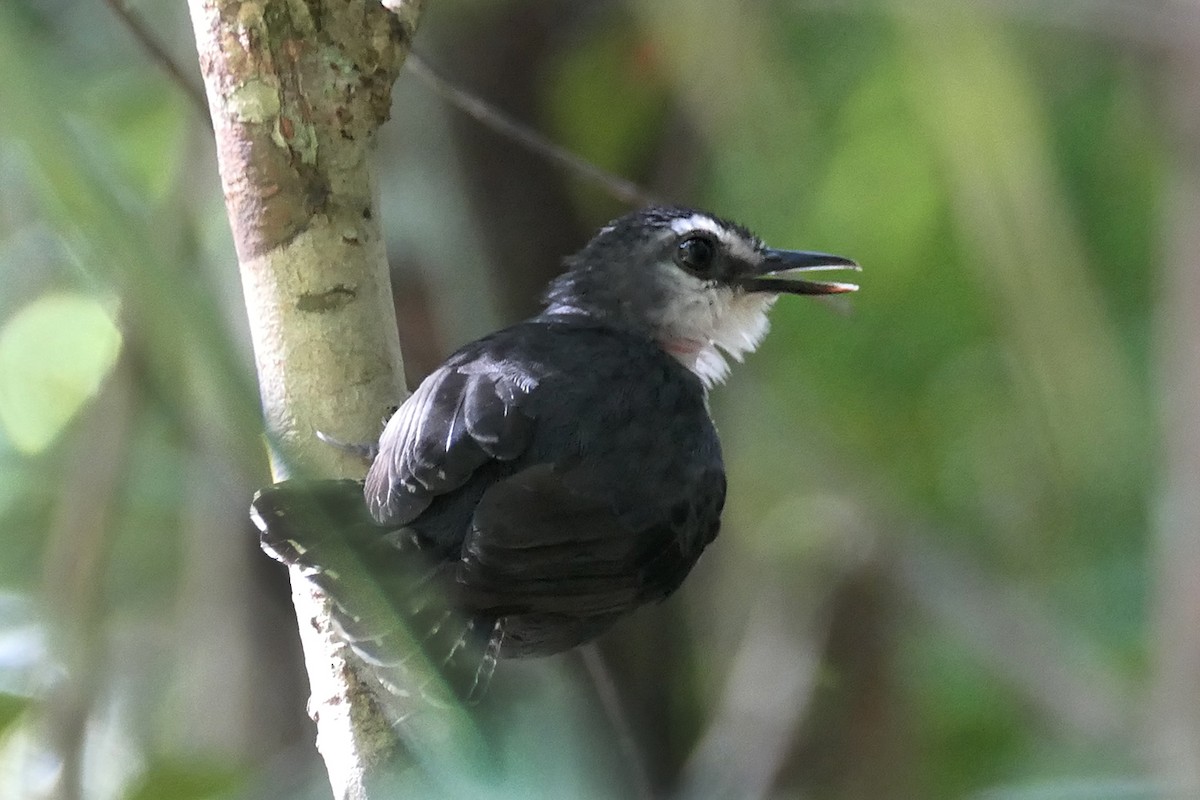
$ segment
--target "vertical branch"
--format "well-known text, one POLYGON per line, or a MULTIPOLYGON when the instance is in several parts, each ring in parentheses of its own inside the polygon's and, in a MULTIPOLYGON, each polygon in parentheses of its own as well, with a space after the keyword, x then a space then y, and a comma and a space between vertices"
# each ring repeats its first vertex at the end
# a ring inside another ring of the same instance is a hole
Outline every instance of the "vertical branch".
POLYGON ((1200 176, 1200 58, 1195 47, 1196 28, 1191 26, 1192 45, 1175 51, 1167 81, 1173 126, 1174 164, 1170 171, 1164 273, 1158 324, 1160 417, 1163 440, 1162 486, 1157 509, 1157 550, 1153 577, 1157 582, 1153 612, 1155 669, 1152 728, 1160 780, 1171 790, 1190 795, 1200 789, 1200 701, 1196 690, 1200 683, 1200 497, 1196 490, 1200 483, 1200 311, 1195 303, 1200 296, 1200 176))
MULTIPOLYGON (((406 56, 420 10, 420 0, 392 0, 388 9, 375 0, 188 0, 217 144, 220 171, 243 282, 268 433, 278 448, 272 459, 277 480, 296 474, 361 478, 361 463, 317 441, 318 429, 350 441, 369 441, 377 435, 384 410, 404 397, 403 373, 376 191, 367 156, 374 134, 389 114, 391 89, 406 56)), ((337 800, 364 800, 373 768, 398 755, 398 744, 356 672, 356 665, 331 630, 327 601, 305 579, 293 572, 293 593, 312 691, 310 711, 318 726, 318 742, 337 800)))

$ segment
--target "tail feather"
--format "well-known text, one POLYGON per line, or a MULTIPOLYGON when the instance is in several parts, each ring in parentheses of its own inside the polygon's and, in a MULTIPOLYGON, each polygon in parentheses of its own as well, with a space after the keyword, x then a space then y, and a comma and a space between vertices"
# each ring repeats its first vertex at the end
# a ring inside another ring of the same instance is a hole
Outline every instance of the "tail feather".
POLYGON ((490 630, 486 632, 487 643, 484 648, 482 657, 477 666, 470 685, 463 696, 468 703, 477 703, 486 691, 496 666, 503 640, 502 620, 495 620, 492 624, 490 630))
MULTIPOLYGON (((403 699, 417 692, 438 703, 454 698, 472 703, 481 699, 494 669, 504 634, 498 620, 468 617, 454 609, 446 597, 455 563, 440 557, 410 529, 388 529, 377 524, 367 511, 360 484, 352 481, 283 482, 261 490, 252 503, 251 516, 260 531, 260 545, 272 558, 299 569, 332 599, 334 627, 382 691, 403 699)), ((383 708, 403 708, 384 697, 383 708)))

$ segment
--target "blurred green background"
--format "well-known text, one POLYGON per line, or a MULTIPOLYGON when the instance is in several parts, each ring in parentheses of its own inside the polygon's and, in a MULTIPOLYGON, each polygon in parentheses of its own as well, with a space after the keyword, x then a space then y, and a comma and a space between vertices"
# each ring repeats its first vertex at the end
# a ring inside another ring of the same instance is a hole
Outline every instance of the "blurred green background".
MULTIPOLYGON (((861 261, 863 290, 844 304, 783 300, 766 343, 712 398, 729 468, 730 499, 722 535, 677 597, 618 626, 602 643, 655 795, 682 798, 1200 798, 1200 7, 1129 0, 914 2, 755 0, 751 2, 437 0, 428 4, 416 50, 447 76, 581 155, 665 197, 739 219, 776 246, 830 250, 861 261)), ((0 15, 0 797, 78 798, 324 797, 329 793, 304 712, 305 683, 283 569, 259 553, 245 513, 252 490, 267 480, 244 307, 206 120, 100 0, 9 0, 0 15)), ((534 311, 541 286, 598 225, 626 209, 607 195, 446 106, 423 82, 403 74, 377 156, 407 371, 414 382, 460 343, 534 311)), ((498 680, 511 726, 506 767, 485 794, 501 797, 632 797, 636 783, 578 659, 569 655, 540 664, 502 665, 498 680)), ((186 4, 140 1, 129 4, 199 87, 186 4)))

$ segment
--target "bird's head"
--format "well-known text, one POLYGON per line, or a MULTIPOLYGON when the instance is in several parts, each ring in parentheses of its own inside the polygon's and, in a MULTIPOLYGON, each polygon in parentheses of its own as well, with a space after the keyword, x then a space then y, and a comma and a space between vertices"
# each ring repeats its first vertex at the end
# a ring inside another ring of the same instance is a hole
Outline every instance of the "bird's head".
POLYGON ((651 207, 628 214, 606 225, 581 251, 568 259, 566 272, 549 285, 546 314, 583 314, 616 326, 637 330, 651 337, 710 386, 723 380, 728 372, 727 355, 739 361, 758 346, 768 329, 767 313, 780 293, 822 295, 856 291, 856 284, 806 280, 797 276, 804 271, 859 269, 856 263, 846 258, 822 253, 771 249, 744 227, 698 210, 675 207, 651 207))

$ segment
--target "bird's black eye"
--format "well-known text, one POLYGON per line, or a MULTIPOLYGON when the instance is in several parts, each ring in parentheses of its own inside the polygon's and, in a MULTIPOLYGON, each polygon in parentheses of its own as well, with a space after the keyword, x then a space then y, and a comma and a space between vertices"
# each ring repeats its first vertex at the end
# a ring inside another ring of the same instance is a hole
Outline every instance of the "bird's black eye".
POLYGON ((677 264, 688 271, 699 276, 706 276, 710 274, 716 261, 716 246, 710 238, 704 236, 694 235, 683 239, 677 244, 675 256, 677 264))

